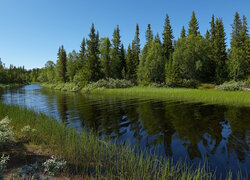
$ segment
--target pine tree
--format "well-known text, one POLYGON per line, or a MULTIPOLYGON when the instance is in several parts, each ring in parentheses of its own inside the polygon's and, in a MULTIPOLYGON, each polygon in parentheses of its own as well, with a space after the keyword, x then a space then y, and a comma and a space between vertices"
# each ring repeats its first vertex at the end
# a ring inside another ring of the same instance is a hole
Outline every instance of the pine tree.
POLYGON ((181 38, 185 38, 186 36, 186 32, 184 26, 182 28, 181 34, 181 38))
POLYGON ((165 21, 164 30, 162 36, 163 34, 163 47, 165 58, 168 60, 170 56, 173 52, 173 37, 174 39, 172 28, 170 24, 170 22, 168 14, 167 13, 165 21))
POLYGON ((109 39, 110 38, 102 38, 100 42, 101 42, 100 45, 101 61, 101 70, 104 78, 109 78, 111 75, 111 70, 110 63, 111 59, 110 55, 111 49, 111 43, 109 39))
POLYGON ((113 35, 112 43, 113 47, 111 53, 111 67, 112 73, 111 75, 113 78, 120 79, 122 78, 122 73, 121 56, 121 39, 119 27, 118 25, 117 28, 114 30, 113 35))
POLYGON ((101 75, 101 71, 99 57, 99 35, 98 31, 96 34, 94 24, 92 24, 90 33, 89 34, 89 38, 87 41, 87 46, 86 59, 84 62, 84 69, 83 74, 84 72, 84 77, 85 81, 89 82, 92 81, 96 81, 100 79, 101 75))
POLYGON ((227 76, 226 61, 227 61, 226 44, 225 39, 226 33, 225 35, 224 27, 222 19, 216 19, 215 26, 216 31, 215 32, 215 41, 213 45, 214 51, 214 56, 216 64, 216 79, 218 83, 224 82, 226 80, 227 76))
POLYGON ((191 21, 190 19, 188 33, 189 37, 191 35, 193 35, 197 36, 199 33, 199 27, 198 22, 195 16, 195 12, 193 10, 192 14, 191 21))

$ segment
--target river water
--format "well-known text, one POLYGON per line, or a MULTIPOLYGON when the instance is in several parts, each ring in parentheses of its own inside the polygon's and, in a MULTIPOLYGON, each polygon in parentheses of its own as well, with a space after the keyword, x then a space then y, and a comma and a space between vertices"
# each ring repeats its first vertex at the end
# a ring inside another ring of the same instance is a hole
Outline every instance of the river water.
POLYGON ((200 104, 186 103, 153 99, 106 95, 87 95, 76 93, 69 93, 49 90, 42 88, 38 85, 28 85, 18 89, 7 89, 0 93, 0 98, 3 103, 24 106, 39 112, 43 112, 54 117, 59 121, 80 131, 83 129, 95 131, 101 137, 108 137, 116 139, 118 143, 128 143, 140 149, 144 150, 153 151, 160 155, 172 158, 175 162, 179 160, 184 160, 195 165, 207 161, 212 169, 216 169, 217 174, 225 174, 230 168, 234 173, 240 169, 243 172, 250 171, 250 108, 200 104))

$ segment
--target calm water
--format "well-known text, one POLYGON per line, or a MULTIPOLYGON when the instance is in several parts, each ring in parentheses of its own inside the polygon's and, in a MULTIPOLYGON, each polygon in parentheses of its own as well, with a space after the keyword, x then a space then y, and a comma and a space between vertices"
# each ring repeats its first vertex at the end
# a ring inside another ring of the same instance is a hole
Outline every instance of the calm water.
POLYGON ((223 173, 231 169, 236 172, 240 168, 244 171, 250 172, 250 108, 242 108, 213 105, 191 104, 169 101, 163 101, 151 99, 147 99, 111 96, 87 95, 59 92, 41 88, 40 85, 29 85, 19 89, 5 90, 0 97, 2 101, 8 104, 15 104, 28 107, 37 111, 45 112, 46 114, 54 116, 57 120, 75 128, 80 131, 84 128, 93 130, 103 137, 117 138, 119 142, 128 142, 142 149, 153 150, 162 155, 173 158, 176 161, 180 159, 184 159, 191 163, 198 164, 206 159, 212 168, 216 168, 218 173, 223 173))

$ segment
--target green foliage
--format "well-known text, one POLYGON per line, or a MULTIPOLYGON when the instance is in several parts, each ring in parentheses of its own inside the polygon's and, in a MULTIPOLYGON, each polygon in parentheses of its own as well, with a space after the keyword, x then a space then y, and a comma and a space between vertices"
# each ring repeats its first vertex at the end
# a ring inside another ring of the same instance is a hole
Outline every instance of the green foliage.
POLYGON ((67 70, 67 55, 63 45, 60 47, 59 48, 58 52, 57 56, 58 54, 57 67, 56 65, 57 73, 57 80, 61 82, 64 82, 64 84, 67 80, 67 74, 66 76, 67 70))
POLYGON ((181 32, 181 36, 179 37, 184 38, 186 37, 186 32, 184 27, 183 25, 181 32))
POLYGON ((191 35, 186 38, 179 39, 177 42, 177 45, 175 50, 173 54, 173 60, 175 63, 180 69, 180 76, 184 79, 193 79, 205 81, 209 76, 210 70, 207 65, 208 62, 209 64, 208 47, 207 48, 206 43, 205 39, 201 36, 199 35, 197 36, 191 35))
POLYGON ((230 82, 226 82, 216 87, 216 89, 228 91, 236 91, 243 90, 243 89, 245 85, 245 83, 243 82, 229 81, 230 82))
POLYGON ((166 75, 166 82, 167 86, 171 87, 175 87, 179 86, 180 82, 180 70, 179 66, 175 63, 175 60, 174 62, 172 56, 169 61, 166 65, 166 71, 165 69, 166 75))
POLYGON ((122 69, 124 68, 122 63, 121 56, 121 39, 119 26, 118 25, 116 29, 114 29, 112 43, 113 47, 111 51, 111 77, 117 79, 115 78, 120 79, 122 76, 122 69))
POLYGON ((12 127, 10 125, 11 122, 9 118, 7 117, 6 117, 0 121, 0 149, 4 147, 7 144, 13 141, 14 141, 14 136, 12 127))
POLYGON ((83 92, 87 92, 94 89, 101 88, 113 89, 118 88, 126 88, 133 87, 134 85, 131 81, 123 79, 114 79, 110 78, 108 79, 102 79, 96 82, 91 83, 87 85, 87 86, 82 89, 83 92))
POLYGON ((51 159, 48 159, 45 163, 44 161, 43 165, 45 168, 44 172, 46 173, 44 174, 47 174, 51 176, 57 176, 61 174, 61 173, 65 171, 67 162, 62 160, 57 159, 57 157, 55 156, 51 156, 51 159))
POLYGON ((174 48, 173 50, 173 44, 172 42, 174 37, 173 35, 172 26, 171 28, 169 17, 167 13, 165 21, 164 30, 162 36, 163 34, 163 48, 165 59, 169 60, 170 56, 173 52, 174 48))
POLYGON ((30 141, 33 136, 35 136, 35 133, 38 131, 35 129, 33 129, 29 126, 31 125, 27 125, 25 126, 21 129, 22 137, 25 141, 30 141))
POLYGON ((195 15, 195 13, 193 10, 191 19, 189 23, 188 36, 193 36, 191 35, 197 36, 199 33, 199 27, 198 22, 195 15))
POLYGON ((215 28, 216 28, 215 33, 215 38, 213 46, 214 50, 214 59, 216 63, 216 81, 219 83, 224 82, 227 78, 227 70, 226 63, 227 59, 226 46, 225 38, 226 34, 225 35, 222 19, 216 19, 215 28))
POLYGON ((148 50, 145 63, 144 66, 144 70, 143 75, 142 82, 146 82, 144 83, 149 84, 153 82, 157 83, 161 83, 165 81, 165 67, 166 59, 164 58, 163 49, 160 41, 159 40, 158 36, 157 35, 154 41, 148 50))
POLYGON ((99 46, 101 57, 100 62, 101 60, 101 71, 103 75, 104 78, 109 78, 111 75, 111 53, 110 55, 111 49, 111 43, 109 39, 110 38, 102 38, 100 41, 100 46, 99 46))
POLYGON ((87 41, 87 46, 86 59, 84 62, 82 73, 82 77, 84 78, 84 81, 88 82, 93 81, 97 81, 101 76, 101 66, 99 58, 99 53, 100 55, 99 48, 99 35, 98 31, 97 34, 95 31, 94 24, 92 24, 89 36, 89 38, 87 41))
POLYGON ((4 172, 7 165, 7 163, 9 160, 9 156, 5 156, 3 153, 0 159, 0 180, 4 180, 4 172))

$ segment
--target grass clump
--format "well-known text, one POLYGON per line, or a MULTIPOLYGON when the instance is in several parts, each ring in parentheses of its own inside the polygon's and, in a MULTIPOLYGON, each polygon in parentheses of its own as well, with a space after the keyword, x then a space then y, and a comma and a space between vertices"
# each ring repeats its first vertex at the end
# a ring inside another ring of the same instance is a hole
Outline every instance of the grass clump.
POLYGON ((216 89, 227 91, 241 91, 245 89, 243 88, 247 88, 247 86, 245 82, 241 81, 238 82, 234 81, 228 81, 230 82, 226 82, 216 87, 216 89))
POLYGON ((56 154, 58 158, 66 160, 68 165, 67 168, 67 172, 74 175, 78 174, 84 177, 91 177, 99 179, 216 179, 214 172, 210 170, 205 164, 195 168, 193 168, 183 162, 173 163, 173 161, 143 152, 139 152, 135 153, 135 150, 129 146, 119 145, 108 140, 101 140, 93 133, 84 131, 78 132, 74 129, 68 128, 63 124, 59 123, 54 119, 42 114, 38 114, 30 110, 17 107, 13 107, 0 103, 0 118, 7 115, 12 119, 11 124, 15 133, 16 134, 20 134, 23 127, 29 125, 31 129, 37 129, 36 134, 30 140, 31 143, 39 145, 47 149, 49 149, 52 154, 56 154))
POLYGON ((236 91, 234 92, 217 90, 209 89, 200 90, 196 89, 178 88, 161 88, 139 87, 132 87, 134 88, 118 89, 95 89, 90 92, 92 94, 112 95, 125 96, 137 97, 148 98, 152 98, 164 100, 182 101, 187 102, 196 102, 210 104, 220 104, 234 106, 243 106, 250 107, 250 93, 243 91, 236 91))

